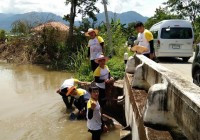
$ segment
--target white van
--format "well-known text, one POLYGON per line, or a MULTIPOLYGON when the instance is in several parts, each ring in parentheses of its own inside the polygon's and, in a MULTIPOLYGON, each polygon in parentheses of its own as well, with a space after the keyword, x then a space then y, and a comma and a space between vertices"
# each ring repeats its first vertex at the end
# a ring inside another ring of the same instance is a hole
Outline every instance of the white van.
POLYGON ((174 19, 172 20, 164 20, 152 26, 150 30, 153 33, 154 37, 154 41, 155 55, 158 57, 179 57, 183 59, 183 61, 187 62, 192 55, 193 57, 193 47, 194 35, 193 28, 190 22, 186 20, 179 20, 174 19))

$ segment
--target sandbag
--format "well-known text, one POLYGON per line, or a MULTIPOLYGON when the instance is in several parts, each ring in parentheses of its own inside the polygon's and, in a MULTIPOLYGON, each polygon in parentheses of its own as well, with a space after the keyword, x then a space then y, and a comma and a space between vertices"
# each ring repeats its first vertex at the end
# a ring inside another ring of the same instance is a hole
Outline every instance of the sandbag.
POLYGON ((142 54, 149 51, 150 50, 146 47, 137 45, 133 47, 132 46, 131 51, 135 52, 139 54, 142 54))
POLYGON ((127 73, 134 74, 135 70, 135 61, 134 56, 130 56, 128 59, 125 70, 127 73))

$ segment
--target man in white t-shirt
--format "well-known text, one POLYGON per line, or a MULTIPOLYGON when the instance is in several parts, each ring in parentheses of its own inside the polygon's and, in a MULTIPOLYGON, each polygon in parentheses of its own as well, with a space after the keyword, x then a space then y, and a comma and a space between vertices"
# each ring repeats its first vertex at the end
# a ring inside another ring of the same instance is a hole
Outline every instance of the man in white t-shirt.
POLYGON ((89 49, 88 50, 88 57, 90 57, 92 71, 94 72, 95 70, 98 66, 98 65, 95 61, 95 60, 97 57, 98 56, 104 52, 104 41, 102 37, 96 35, 98 35, 98 30, 95 30, 91 28, 87 30, 89 31, 84 34, 89 37, 90 37, 90 39, 88 45, 89 49))
POLYGON ((76 85, 77 84, 87 84, 84 82, 82 82, 77 79, 71 78, 70 79, 66 79, 61 86, 57 91, 57 93, 61 95, 64 103, 65 103, 67 109, 71 109, 72 107, 72 105, 74 101, 74 97, 73 96, 67 95, 68 91, 71 87, 76 85))
POLYGON ((141 22, 137 22, 134 27, 138 33, 138 35, 137 39, 139 43, 138 46, 142 46, 147 48, 148 51, 147 51, 142 54, 151 59, 154 59, 155 55, 154 57, 154 46, 153 39, 154 39, 152 34, 149 30, 145 29, 144 24, 141 22))

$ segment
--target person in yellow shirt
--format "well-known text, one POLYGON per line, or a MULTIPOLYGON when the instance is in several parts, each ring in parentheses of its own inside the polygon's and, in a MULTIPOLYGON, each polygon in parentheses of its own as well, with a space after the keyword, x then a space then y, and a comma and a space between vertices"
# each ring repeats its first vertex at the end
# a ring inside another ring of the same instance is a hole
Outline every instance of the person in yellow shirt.
POLYGON ((148 50, 142 53, 142 54, 151 59, 154 59, 155 55, 153 54, 155 54, 154 49, 154 44, 153 39, 154 41, 153 35, 149 30, 145 29, 144 24, 141 22, 137 22, 134 27, 135 29, 138 33, 137 42, 138 40, 138 46, 146 47, 147 49, 148 50))
POLYGON ((91 64, 91 68, 93 72, 94 72, 97 67, 98 67, 98 63, 95 62, 95 58, 96 59, 98 55, 102 54, 104 51, 104 41, 102 37, 98 36, 98 33, 99 31, 95 29, 90 28, 89 27, 88 32, 85 33, 85 37, 86 36, 90 37, 90 39, 88 43, 88 48, 89 46, 88 53, 88 57, 90 57, 91 64))
POLYGON ((57 91, 57 93, 61 95, 64 103, 65 103, 67 109, 72 109, 72 105, 74 101, 74 97, 73 97, 69 95, 67 95, 67 93, 70 88, 71 87, 76 85, 77 84, 85 84, 85 82, 82 82, 77 79, 71 78, 70 79, 66 79, 61 86, 57 91))
POLYGON ((73 86, 68 90, 67 95, 68 97, 69 95, 75 98, 74 102, 74 106, 79 110, 78 116, 82 117, 80 118, 85 118, 85 116, 84 116, 86 112, 87 107, 87 103, 90 98, 90 94, 84 89, 80 88, 75 87, 77 86, 73 86))
POLYGON ((94 72, 94 76, 96 85, 99 89, 99 102, 102 108, 104 109, 104 107, 107 101, 106 96, 106 84, 114 83, 114 79, 111 76, 110 71, 107 65, 106 64, 107 60, 108 62, 108 57, 105 57, 105 56, 101 54, 101 56, 100 54, 96 60, 95 60, 99 65, 94 72))

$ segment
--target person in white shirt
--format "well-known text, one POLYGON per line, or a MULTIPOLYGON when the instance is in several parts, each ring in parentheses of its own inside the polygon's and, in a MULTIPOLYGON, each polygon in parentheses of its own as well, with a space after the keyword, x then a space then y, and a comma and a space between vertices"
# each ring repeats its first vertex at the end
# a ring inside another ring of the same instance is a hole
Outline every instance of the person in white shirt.
POLYGON ((103 55, 99 55, 97 59, 95 60, 99 65, 94 72, 94 76, 97 87, 99 87, 99 102, 102 108, 104 109, 104 107, 106 103, 106 89, 105 91, 106 87, 106 83, 107 84, 114 82, 114 79, 111 77, 109 68, 108 67, 106 64, 107 60, 108 62, 108 57, 106 57, 103 55))
POLYGON ((144 52, 143 51, 143 55, 144 55, 149 58, 152 59, 154 59, 155 58, 154 51, 153 35, 149 30, 145 29, 144 24, 141 22, 137 22, 134 27, 135 29, 138 33, 137 42, 138 40, 138 46, 142 46, 147 48, 148 51, 144 52))
POLYGON ((99 94, 99 90, 97 86, 93 86, 89 88, 89 91, 91 95, 91 97, 88 102, 87 105, 87 124, 88 130, 92 135, 92 140, 100 140, 100 137, 103 131, 102 129, 103 127, 102 117, 100 104, 99 104, 98 100, 99 94))
POLYGON ((90 57, 92 71, 94 72, 97 67, 98 67, 98 63, 95 62, 95 58, 96 59, 98 55, 102 54, 104 51, 104 41, 102 37, 98 36, 98 30, 90 28, 89 30, 88 28, 88 32, 85 33, 85 36, 91 37, 90 38, 88 45, 89 49, 88 50, 88 57, 90 57))
POLYGON ((67 109, 72 109, 72 105, 74 101, 74 97, 69 95, 67 95, 69 89, 73 86, 77 84, 85 84, 85 82, 82 82, 77 79, 71 78, 70 79, 66 79, 61 86, 57 91, 57 93, 61 95, 64 103, 65 103, 67 109))

